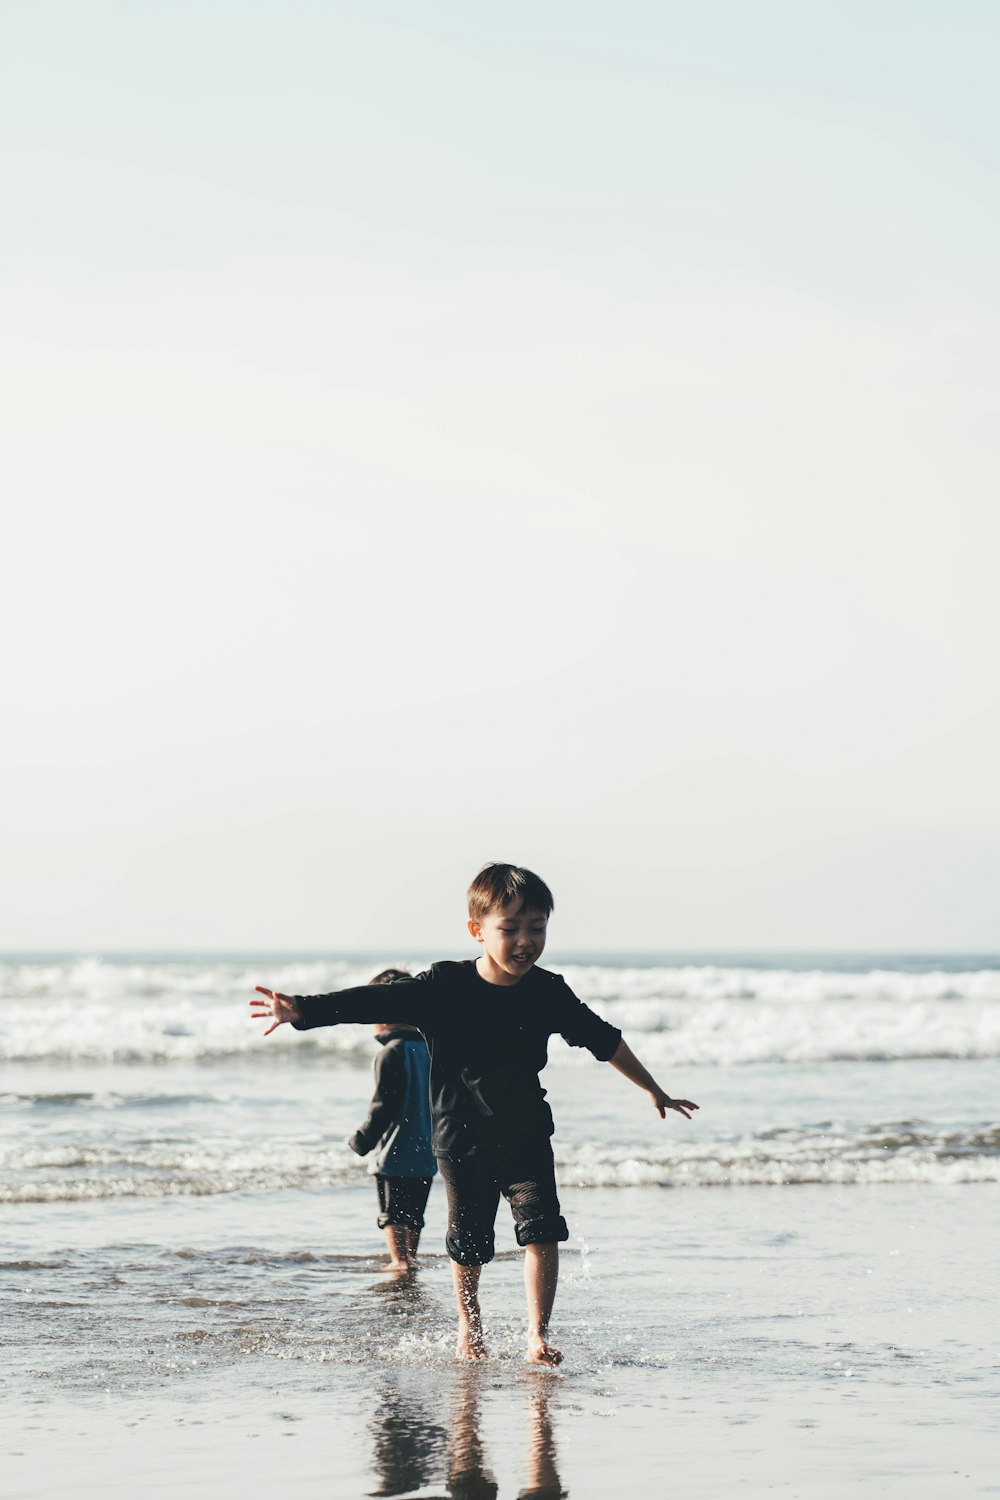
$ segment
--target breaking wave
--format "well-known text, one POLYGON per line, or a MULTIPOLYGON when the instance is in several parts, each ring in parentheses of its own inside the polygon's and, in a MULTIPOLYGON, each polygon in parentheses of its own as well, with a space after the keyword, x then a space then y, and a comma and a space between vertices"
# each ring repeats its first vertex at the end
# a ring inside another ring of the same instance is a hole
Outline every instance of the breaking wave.
MULTIPOLYGON (((1000 1058, 1000 969, 996 967, 763 967, 711 964, 623 966, 609 964, 567 964, 560 969, 578 995, 628 1034, 642 1033, 643 1058, 670 1065, 884 1061, 935 1058, 1000 1058)), ((260 981, 291 993, 322 993, 367 981, 383 961, 316 960, 306 962, 210 960, 121 961, 93 958, 0 963, 0 1062, 70 1062, 165 1063, 267 1058, 267 1065, 333 1052, 370 1063, 370 1040, 366 1027, 331 1028, 298 1035, 285 1027, 262 1044, 262 1026, 249 1022, 247 1001, 260 981)), ((554 1040, 552 1062, 563 1067, 581 1059, 554 1040)))
MULTIPOLYGON (((700 1144, 671 1144, 638 1153, 602 1144, 569 1145, 555 1140, 559 1182, 566 1188, 688 1188, 745 1185, 852 1185, 907 1183, 949 1184, 1000 1181, 1000 1124, 965 1131, 936 1129, 920 1122, 904 1121, 853 1127, 832 1123, 774 1129, 700 1144)), ((220 1140, 213 1142, 107 1144, 96 1146, 55 1145, 13 1146, 0 1151, 0 1202, 72 1202, 116 1198, 198 1197, 240 1192, 341 1187, 364 1180, 365 1169, 345 1146, 240 1144, 220 1140)))

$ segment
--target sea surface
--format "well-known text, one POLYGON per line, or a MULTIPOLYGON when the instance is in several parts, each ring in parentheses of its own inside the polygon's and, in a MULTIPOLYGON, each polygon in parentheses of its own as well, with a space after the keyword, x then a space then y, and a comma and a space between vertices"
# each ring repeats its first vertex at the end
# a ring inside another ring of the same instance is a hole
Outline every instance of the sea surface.
POLYGON ((569 1230, 553 1332, 568 1357, 555 1375, 524 1368, 521 1260, 501 1204, 497 1260, 482 1277, 490 1362, 469 1370, 453 1362, 453 1309, 440 1184, 432 1190, 419 1274, 402 1282, 385 1275, 373 1184, 344 1141, 366 1114, 375 1046, 365 1026, 264 1035, 247 1010, 254 984, 310 994, 364 982, 382 966, 425 967, 421 955, 18 955, 0 959, 0 1415, 5 1497, 154 1492, 214 1495, 415 1495, 702 1494, 1000 1494, 996 1253, 1000 1238, 1000 957, 976 955, 558 955, 545 962, 616 1026, 663 1086, 702 1105, 694 1120, 658 1117, 643 1095, 611 1069, 554 1037, 544 1079, 555 1114, 557 1167, 569 1230))

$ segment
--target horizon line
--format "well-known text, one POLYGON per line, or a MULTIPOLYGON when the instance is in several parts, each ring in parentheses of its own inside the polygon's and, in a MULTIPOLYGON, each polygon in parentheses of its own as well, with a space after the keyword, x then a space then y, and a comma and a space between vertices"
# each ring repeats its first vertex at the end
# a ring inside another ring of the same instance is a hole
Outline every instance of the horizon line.
MULTIPOLYGON (((296 956, 304 958, 368 959, 403 951, 414 957, 433 957, 443 945, 433 949, 406 945, 323 947, 278 946, 257 948, 234 945, 214 947, 184 947, 171 944, 122 947, 98 944, 83 944, 67 947, 48 947, 0 948, 0 958, 140 957, 215 958, 245 957, 252 959, 296 956)), ((624 944, 588 947, 576 945, 552 946, 551 955, 590 957, 631 955, 665 957, 757 955, 870 956, 888 955, 917 957, 958 956, 1000 958, 1000 948, 972 947, 949 944, 914 947, 899 944, 879 946, 853 945, 693 945, 657 947, 624 944)))

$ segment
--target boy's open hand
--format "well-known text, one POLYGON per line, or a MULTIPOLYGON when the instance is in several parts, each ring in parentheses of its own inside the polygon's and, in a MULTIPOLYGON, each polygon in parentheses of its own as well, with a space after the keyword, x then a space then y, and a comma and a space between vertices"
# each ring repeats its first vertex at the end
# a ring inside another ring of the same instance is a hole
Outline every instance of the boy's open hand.
POLYGON ((288 996, 257 985, 255 991, 266 999, 251 998, 250 1003, 251 1019, 261 1020, 273 1017, 272 1023, 263 1034, 267 1036, 282 1024, 296 1022, 301 1019, 299 1010, 294 1000, 288 996))
POLYGON ((665 1118, 666 1109, 671 1109, 680 1113, 686 1118, 691 1118, 691 1111, 697 1110, 699 1106, 692 1101, 673 1098, 658 1090, 651 1093, 652 1100, 661 1118, 665 1118))

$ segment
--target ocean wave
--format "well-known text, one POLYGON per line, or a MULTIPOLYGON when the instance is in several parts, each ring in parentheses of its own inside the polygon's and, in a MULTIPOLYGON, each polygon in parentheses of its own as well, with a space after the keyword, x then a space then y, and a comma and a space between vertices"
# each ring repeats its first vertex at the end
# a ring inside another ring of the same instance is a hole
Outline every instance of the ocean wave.
POLYGON ((937 1002, 837 1001, 746 1004, 722 1000, 692 1006, 679 1002, 649 1000, 646 1004, 630 1001, 594 1004, 629 1037, 641 1034, 642 1057, 650 1064, 727 1066, 766 1063, 882 1062, 904 1060, 994 1058, 1000 1056, 1000 1001, 969 1000, 945 1006, 937 1002))
MULTIPOLYGON (((653 1000, 779 1002, 855 1001, 924 1002, 1000 999, 1000 968, 996 964, 930 968, 909 966, 773 967, 710 963, 656 964, 568 963, 552 965, 582 998, 596 1001, 653 1000)), ((134 1000, 181 997, 221 1000, 247 998, 258 982, 291 994, 318 994, 368 982, 375 972, 391 963, 416 973, 427 966, 426 960, 390 955, 383 959, 328 958, 290 961, 265 957, 238 960, 222 958, 137 960, 87 957, 27 961, 0 958, 0 1000, 134 1000)))
POLYGON ((366 1169, 346 1146, 314 1147, 307 1143, 266 1147, 188 1141, 114 1144, 95 1146, 56 1143, 10 1146, 0 1149, 0 1203, 79 1202, 105 1199, 210 1196, 242 1192, 337 1187, 362 1179, 366 1169))
MULTIPOLYGON (((758 1003, 715 1001, 698 1004, 652 999, 645 1001, 593 1000, 594 1008, 638 1043, 647 1066, 731 1066, 765 1063, 805 1064, 916 1059, 979 1059, 1000 1057, 1000 1002, 967 1000, 959 1004, 878 1002, 758 1003)), ((267 1067, 300 1065, 332 1055, 371 1067, 371 1028, 360 1026, 323 1028, 300 1034, 285 1026, 264 1041, 262 1024, 250 1022, 245 997, 228 1004, 176 997, 156 1002, 59 1001, 37 1002, 31 1013, 0 1025, 0 1062, 23 1064, 37 1062, 144 1064, 245 1062, 267 1067)), ((549 1055, 554 1067, 582 1066, 590 1055, 567 1047, 555 1036, 549 1055)))
MULTIPOLYGON (((718 1065, 1000 1057, 1000 969, 858 971, 727 968, 714 965, 643 968, 577 964, 562 970, 577 994, 629 1036, 641 1035, 643 1059, 657 1065, 718 1065)), ((270 1065, 332 1053, 370 1064, 370 1031, 365 1027, 324 1028, 300 1034, 285 1026, 264 1042, 262 1025, 249 1020, 248 1001, 261 978, 288 993, 320 993, 366 981, 374 965, 338 960, 252 966, 228 961, 127 963, 93 960, 0 964, 0 1062, 58 1061, 132 1063, 209 1062, 242 1058, 270 1065)), ((551 1049, 554 1065, 570 1065, 574 1055, 556 1039, 551 1049)))
POLYGON ((924 971, 875 967, 863 970, 731 967, 711 964, 668 967, 563 966, 561 971, 573 990, 586 1000, 674 1000, 698 1002, 729 1001, 810 1004, 834 1001, 903 1003, 975 1000, 1000 1001, 1000 968, 977 968, 962 970, 935 969, 924 971))
POLYGON ((559 1181, 566 1187, 704 1187, 750 1185, 859 1185, 921 1182, 947 1184, 1000 1180, 1000 1125, 965 1131, 941 1131, 905 1123, 871 1125, 859 1131, 839 1126, 779 1129, 729 1140, 680 1146, 639 1154, 592 1145, 558 1150, 559 1181))
MULTIPOLYGON (((290 961, 211 959, 113 960, 97 957, 79 957, 46 961, 0 960, 0 1000, 49 1000, 126 1001, 187 996, 206 999, 234 999, 252 994, 255 985, 263 983, 288 993, 323 993, 367 982, 381 965, 368 961, 337 959, 290 961)), ((405 964, 415 972, 423 965, 405 964)))
MULTIPOLYGON (((902 1183, 956 1184, 1000 1180, 1000 1123, 966 1130, 938 1129, 915 1121, 870 1124, 860 1128, 835 1123, 773 1129, 724 1140, 663 1146, 641 1152, 599 1143, 555 1144, 559 1180, 564 1188, 687 1188, 814 1185, 847 1186, 902 1183)), ((220 1195, 241 1192, 344 1187, 362 1181, 366 1168, 342 1145, 313 1148, 307 1142, 232 1145, 216 1142, 82 1146, 65 1144, 8 1146, 0 1154, 0 1201, 12 1203, 93 1201, 98 1199, 220 1195)))

